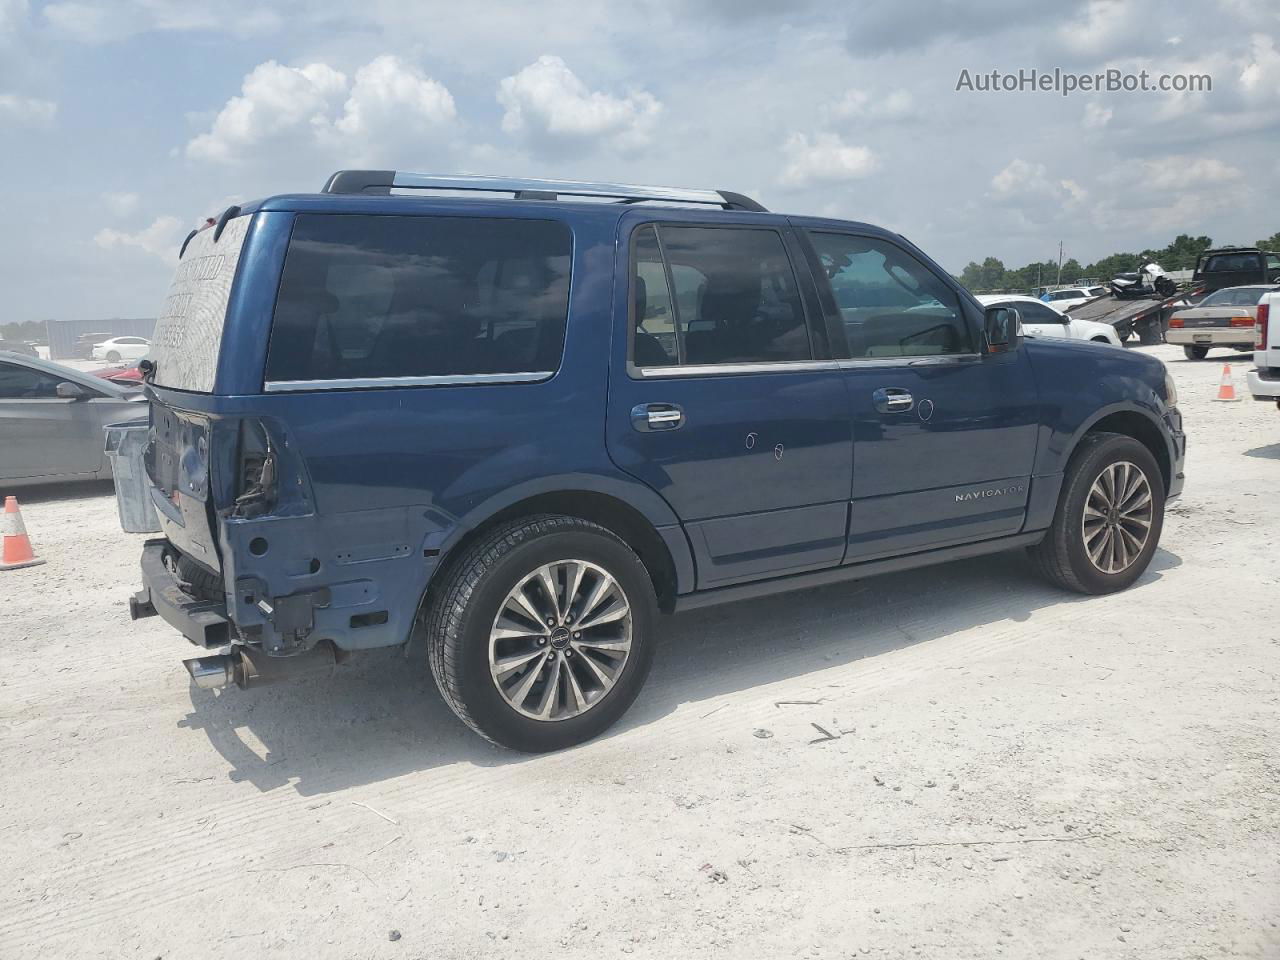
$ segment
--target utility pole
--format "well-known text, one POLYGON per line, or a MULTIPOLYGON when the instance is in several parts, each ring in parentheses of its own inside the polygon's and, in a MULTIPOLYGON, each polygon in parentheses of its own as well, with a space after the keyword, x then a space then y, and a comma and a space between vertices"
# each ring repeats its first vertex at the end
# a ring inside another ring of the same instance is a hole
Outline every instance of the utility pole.
POLYGON ((1063 257, 1063 243, 1060 239, 1059 248, 1058 266, 1057 275, 1057 285, 1061 284, 1062 267, 1063 257))

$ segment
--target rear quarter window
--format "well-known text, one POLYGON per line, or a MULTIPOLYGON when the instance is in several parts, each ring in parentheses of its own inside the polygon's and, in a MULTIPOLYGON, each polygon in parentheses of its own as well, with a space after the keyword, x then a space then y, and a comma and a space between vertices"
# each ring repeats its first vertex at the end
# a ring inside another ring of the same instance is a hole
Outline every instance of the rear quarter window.
POLYGON ((511 374, 552 374, 558 369, 563 348, 568 305, 572 235, 564 223, 540 220, 421 216, 299 215, 295 222, 280 285, 266 365, 267 384, 323 387, 336 381, 365 381, 397 378, 430 379, 511 374))

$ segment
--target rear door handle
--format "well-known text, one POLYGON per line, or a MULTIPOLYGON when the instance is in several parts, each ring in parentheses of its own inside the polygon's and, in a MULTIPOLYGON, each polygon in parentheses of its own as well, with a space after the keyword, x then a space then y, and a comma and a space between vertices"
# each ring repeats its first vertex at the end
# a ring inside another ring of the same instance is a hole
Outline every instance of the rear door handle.
POLYGON ((655 432, 679 429, 685 421, 684 412, 679 405, 668 403, 648 403, 635 406, 631 412, 631 418, 634 429, 641 432, 655 432))
POLYGON ((914 406, 914 400, 911 394, 904 388, 887 387, 876 390, 872 396, 874 405, 877 411, 887 414, 910 412, 914 406))

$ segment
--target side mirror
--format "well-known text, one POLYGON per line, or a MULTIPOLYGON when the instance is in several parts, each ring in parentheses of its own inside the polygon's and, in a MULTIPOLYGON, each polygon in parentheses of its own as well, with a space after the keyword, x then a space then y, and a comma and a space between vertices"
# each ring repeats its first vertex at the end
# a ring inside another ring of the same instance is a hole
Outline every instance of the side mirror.
POLYGON ((984 323, 987 352, 993 354, 1010 352, 1018 347, 1021 339, 1021 318, 1016 308, 996 306, 988 308, 985 312, 984 323))
POLYGON ((64 380, 56 385, 55 391, 58 398, 74 400, 78 400, 87 399, 90 395, 86 389, 78 384, 64 380))

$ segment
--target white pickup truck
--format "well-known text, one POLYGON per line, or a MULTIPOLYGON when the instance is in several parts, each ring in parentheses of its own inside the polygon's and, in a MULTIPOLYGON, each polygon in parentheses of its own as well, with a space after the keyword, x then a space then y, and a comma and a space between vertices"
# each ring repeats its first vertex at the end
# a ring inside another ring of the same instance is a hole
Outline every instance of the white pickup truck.
POLYGON ((1280 290, 1266 295, 1258 305, 1255 327, 1254 361, 1256 368, 1248 373, 1248 387, 1255 400, 1275 402, 1280 409, 1280 290))

